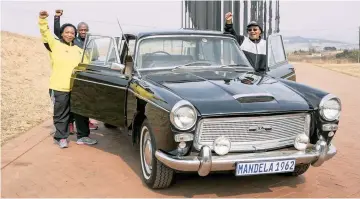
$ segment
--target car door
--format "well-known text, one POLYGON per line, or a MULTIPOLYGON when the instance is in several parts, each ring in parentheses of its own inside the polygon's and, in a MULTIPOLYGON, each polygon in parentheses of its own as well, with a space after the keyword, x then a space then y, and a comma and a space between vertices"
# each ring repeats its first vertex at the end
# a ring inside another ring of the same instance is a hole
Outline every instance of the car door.
POLYGON ((129 82, 129 78, 123 74, 124 65, 120 61, 118 45, 117 41, 112 37, 92 35, 88 35, 84 51, 84 55, 81 63, 74 69, 72 77, 71 107, 71 111, 78 114, 120 127, 123 127, 125 123, 125 104, 126 90, 129 82), (85 55, 90 56, 90 62, 85 63, 85 55))
POLYGON ((268 36, 267 41, 267 66, 269 71, 268 72, 269 75, 274 77, 287 79, 289 80, 296 81, 296 76, 294 66, 289 63, 286 55, 285 48, 284 48, 282 36, 279 34, 273 34, 268 36))

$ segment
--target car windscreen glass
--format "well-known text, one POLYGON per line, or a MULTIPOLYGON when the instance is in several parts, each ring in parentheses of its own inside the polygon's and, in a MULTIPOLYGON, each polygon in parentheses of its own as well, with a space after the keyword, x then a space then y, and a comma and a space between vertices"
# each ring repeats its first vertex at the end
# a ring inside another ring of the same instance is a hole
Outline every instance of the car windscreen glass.
POLYGON ((167 68, 171 69, 182 65, 189 66, 221 66, 226 65, 242 67, 251 67, 243 52, 240 49, 238 44, 234 39, 227 37, 215 37, 198 35, 200 36, 166 36, 146 38, 140 41, 137 51, 136 66, 137 69, 167 68))

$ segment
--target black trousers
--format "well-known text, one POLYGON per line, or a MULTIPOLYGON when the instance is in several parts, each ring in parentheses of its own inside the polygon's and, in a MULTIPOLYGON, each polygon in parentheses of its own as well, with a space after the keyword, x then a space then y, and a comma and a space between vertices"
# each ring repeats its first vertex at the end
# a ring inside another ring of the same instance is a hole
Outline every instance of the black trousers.
POLYGON ((88 137, 90 133, 89 124, 89 118, 71 112, 70 107, 70 98, 71 92, 63 92, 50 89, 49 92, 54 107, 53 116, 53 120, 56 131, 54 135, 54 139, 58 140, 63 139, 67 139, 69 136, 69 124, 71 121, 72 116, 75 120, 77 131, 77 138, 88 137))

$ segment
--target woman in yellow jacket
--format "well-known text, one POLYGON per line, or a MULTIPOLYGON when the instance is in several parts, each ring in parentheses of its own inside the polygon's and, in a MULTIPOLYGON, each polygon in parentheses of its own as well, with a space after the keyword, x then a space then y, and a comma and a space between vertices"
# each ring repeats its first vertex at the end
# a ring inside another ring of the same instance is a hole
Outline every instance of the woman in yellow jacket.
MULTIPOLYGON (((50 55, 52 66, 52 70, 50 78, 50 87, 49 91, 54 103, 54 110, 53 119, 56 130, 54 137, 54 141, 62 148, 68 147, 69 128, 68 128, 70 120, 70 104, 71 82, 72 70, 81 62, 83 50, 77 46, 73 44, 76 33, 76 29, 74 25, 70 24, 64 24, 61 28, 61 36, 60 40, 55 39, 49 30, 47 18, 49 14, 45 11, 41 11, 39 17, 39 26, 41 35, 44 42, 48 44, 51 50, 50 55)), ((90 130, 88 124, 90 119, 73 113, 77 128, 77 144, 97 144, 96 140, 89 138, 90 130)))

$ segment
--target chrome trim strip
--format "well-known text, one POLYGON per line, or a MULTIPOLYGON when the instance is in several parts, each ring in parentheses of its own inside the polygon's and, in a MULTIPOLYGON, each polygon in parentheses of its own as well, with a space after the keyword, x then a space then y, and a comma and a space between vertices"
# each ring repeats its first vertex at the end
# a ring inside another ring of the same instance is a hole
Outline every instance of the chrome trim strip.
MULTIPOLYGON (((207 113, 209 114, 202 113, 201 116, 206 117, 206 118, 212 116, 210 117, 225 116, 231 116, 235 117, 236 116, 241 117, 239 114, 247 114, 242 117, 248 117, 249 115, 250 117, 249 113, 252 115, 255 114, 266 114, 266 112, 262 111, 252 111, 252 112, 228 112, 212 113, 207 113)), ((285 112, 279 111, 277 112, 270 112, 273 114, 281 114, 285 113, 285 114, 289 112, 290 111, 285 112)), ((312 111, 312 109, 304 109, 306 110, 301 110, 304 111, 312 111)), ((263 116, 268 116, 266 115, 265 115, 263 116)))
POLYGON ((81 81, 85 82, 92 83, 100 85, 107 86, 120 89, 124 90, 128 89, 126 87, 122 87, 108 84, 97 82, 89 80, 82 79, 78 78, 72 78, 72 79, 81 81))
MULTIPOLYGON (((207 70, 212 69, 229 69, 227 68, 239 69, 249 71, 254 71, 252 67, 250 65, 247 67, 232 67, 230 66, 225 68, 221 66, 224 66, 222 65, 212 65, 208 66, 195 66, 191 67, 191 66, 183 68, 179 68, 176 70, 180 71, 182 69, 201 69, 207 70)), ((176 66, 162 67, 144 68, 138 69, 136 70, 140 71, 153 71, 164 70, 168 70, 172 69, 172 70, 178 67, 179 65, 176 66)))
POLYGON ((135 95, 137 97, 155 106, 169 113, 171 111, 169 110, 168 110, 163 107, 162 107, 159 105, 143 97, 137 93, 130 89, 127 90, 129 91, 135 95))
POLYGON ((297 74, 294 73, 290 75, 286 75, 281 78, 284 78, 288 79, 295 76, 297 74))
POLYGON ((232 96, 236 99, 243 97, 255 97, 259 96, 259 97, 261 96, 274 97, 274 96, 268 93, 250 93, 246 94, 237 94, 232 96))

